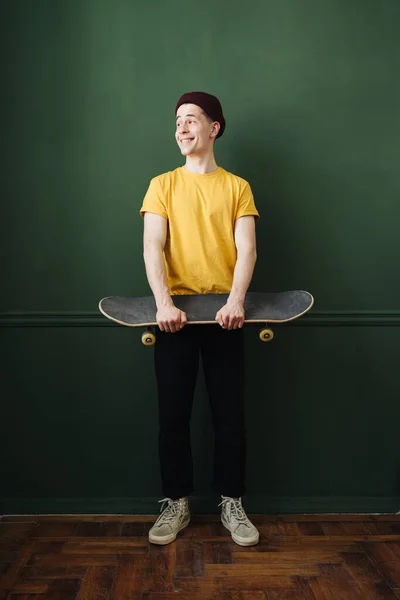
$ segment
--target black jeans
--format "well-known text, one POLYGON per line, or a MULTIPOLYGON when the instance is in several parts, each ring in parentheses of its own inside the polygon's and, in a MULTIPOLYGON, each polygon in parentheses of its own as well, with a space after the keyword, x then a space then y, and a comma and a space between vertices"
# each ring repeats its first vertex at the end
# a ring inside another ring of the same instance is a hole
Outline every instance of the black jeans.
POLYGON ((216 324, 208 325, 186 325, 180 332, 170 333, 158 331, 155 347, 155 367, 157 383, 159 412, 159 456, 164 496, 174 499, 189 495, 193 490, 193 467, 190 432, 190 424, 195 386, 201 354, 214 428, 215 443, 214 450, 214 467, 212 487, 224 496, 237 497, 243 496, 246 490, 245 483, 246 445, 244 399, 244 354, 243 329, 225 330, 216 324))

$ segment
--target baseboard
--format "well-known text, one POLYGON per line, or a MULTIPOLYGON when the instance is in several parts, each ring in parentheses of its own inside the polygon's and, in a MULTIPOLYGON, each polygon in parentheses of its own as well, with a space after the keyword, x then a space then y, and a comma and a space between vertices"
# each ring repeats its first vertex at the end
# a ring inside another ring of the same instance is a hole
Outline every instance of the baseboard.
MULTIPOLYGON (((4 516, 19 515, 36 515, 40 514, 69 515, 79 514, 92 515, 120 515, 145 514, 154 515, 158 513, 161 506, 159 502, 161 496, 139 498, 135 497, 109 498, 8 498, 0 499, 0 515, 4 516)), ((249 494, 243 500, 247 513, 252 514, 400 514, 400 497, 369 497, 365 496, 355 497, 340 496, 336 497, 327 496, 313 497, 281 497, 253 496, 249 494)), ((220 499, 217 495, 209 496, 198 496, 192 495, 190 499, 192 513, 203 514, 217 514, 220 510, 218 506, 220 499)))

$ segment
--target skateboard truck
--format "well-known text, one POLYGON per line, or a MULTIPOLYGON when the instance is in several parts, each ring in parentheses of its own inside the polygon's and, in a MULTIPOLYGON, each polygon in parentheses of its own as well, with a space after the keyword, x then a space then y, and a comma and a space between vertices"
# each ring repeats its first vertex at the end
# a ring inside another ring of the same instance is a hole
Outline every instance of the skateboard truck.
MULTIPOLYGON (((149 327, 142 335, 141 340, 144 346, 150 346, 154 345, 156 341, 156 337, 154 332, 154 328, 149 327)), ((271 341, 274 337, 274 333, 272 329, 268 327, 268 324, 266 324, 266 328, 261 329, 259 333, 259 337, 262 342, 267 342, 271 341)))

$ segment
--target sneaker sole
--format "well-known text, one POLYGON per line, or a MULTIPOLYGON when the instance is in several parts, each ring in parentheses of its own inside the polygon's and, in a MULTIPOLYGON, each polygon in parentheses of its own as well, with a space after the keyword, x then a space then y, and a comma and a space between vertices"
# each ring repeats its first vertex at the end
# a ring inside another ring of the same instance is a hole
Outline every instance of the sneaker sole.
POLYGON ((184 522, 178 530, 178 531, 167 536, 156 536, 149 534, 149 541, 154 544, 161 545, 166 545, 172 542, 176 539, 178 533, 189 525, 190 521, 190 517, 188 520, 184 522))
POLYGON ((259 540, 259 536, 258 534, 256 538, 243 538, 231 532, 231 531, 227 525, 221 519, 221 521, 223 525, 231 534, 232 538, 235 542, 236 543, 241 546, 247 546, 245 547, 252 546, 258 544, 259 540))

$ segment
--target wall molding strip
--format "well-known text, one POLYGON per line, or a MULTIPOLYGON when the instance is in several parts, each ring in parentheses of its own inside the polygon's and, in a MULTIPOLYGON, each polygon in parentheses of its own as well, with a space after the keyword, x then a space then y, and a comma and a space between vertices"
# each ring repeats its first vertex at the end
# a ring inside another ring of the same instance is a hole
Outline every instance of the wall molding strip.
MULTIPOLYGON (((0 312, 0 327, 120 327, 118 323, 111 322, 98 312, 83 312, 65 311, 55 312, 51 311, 45 312, 0 312)), ((321 326, 400 326, 400 311, 376 311, 362 311, 313 311, 298 319, 288 323, 279 325, 273 324, 275 327, 321 326)))
MULTIPOLYGON (((400 514, 400 497, 328 496, 295 497, 259 495, 249 494, 246 503, 247 512, 254 514, 372 514, 400 514)), ((144 497, 58 498, 29 498, 25 497, 13 498, 0 498, 0 515, 8 516, 15 515, 61 514, 65 515, 120 514, 144 514, 153 515, 157 513, 159 496, 148 496, 144 497)), ((211 495, 203 496, 194 494, 191 498, 194 513, 213 514, 218 514, 218 499, 211 495)), ((360 540, 365 539, 365 534, 360 534, 360 540)), ((398 538, 400 542, 400 532, 398 538)))

